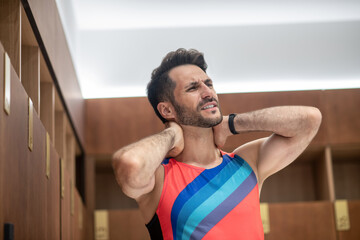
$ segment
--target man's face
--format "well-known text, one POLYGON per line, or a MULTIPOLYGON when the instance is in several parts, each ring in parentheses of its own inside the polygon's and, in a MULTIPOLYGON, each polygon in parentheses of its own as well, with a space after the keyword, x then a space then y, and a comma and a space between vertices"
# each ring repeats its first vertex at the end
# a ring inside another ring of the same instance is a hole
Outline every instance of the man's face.
POLYGON ((175 120, 180 124, 208 128, 212 127, 218 124, 222 121, 222 116, 217 95, 213 87, 212 81, 202 69, 195 65, 182 65, 172 69, 169 73, 169 77, 176 82, 176 86, 174 90, 174 100, 172 103, 175 109, 177 117, 175 120))

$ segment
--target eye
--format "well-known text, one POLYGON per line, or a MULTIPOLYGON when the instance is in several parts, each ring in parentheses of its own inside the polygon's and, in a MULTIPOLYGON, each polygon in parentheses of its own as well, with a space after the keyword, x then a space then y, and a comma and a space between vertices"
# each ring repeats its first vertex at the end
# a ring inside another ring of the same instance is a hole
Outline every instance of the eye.
POLYGON ((195 85, 187 89, 187 91, 193 91, 197 89, 198 87, 198 85, 195 85))
POLYGON ((210 88, 214 87, 213 86, 212 82, 208 81, 207 83, 206 81, 206 85, 210 88))

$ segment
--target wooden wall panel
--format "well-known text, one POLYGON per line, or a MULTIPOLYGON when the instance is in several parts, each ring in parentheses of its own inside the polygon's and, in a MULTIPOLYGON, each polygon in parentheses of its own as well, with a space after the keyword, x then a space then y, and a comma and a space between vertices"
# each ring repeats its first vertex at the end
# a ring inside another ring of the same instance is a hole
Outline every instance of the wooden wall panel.
POLYGON ((270 223, 270 233, 265 235, 265 240, 286 240, 290 239, 295 240, 316 240, 320 239, 335 240, 336 238, 333 203, 329 202, 308 202, 306 203, 295 203, 271 204, 269 205, 270 223))
POLYGON ((21 59, 20 57, 21 53, 21 7, 20 0, 0 0, 0 42, 2 43, 3 47, 8 54, 17 76, 21 79, 21 63, 20 65, 21 59))
POLYGON ((96 173, 96 188, 97 192, 96 197, 96 209, 116 209, 137 208, 138 206, 136 201, 128 197, 124 194, 116 181, 115 176, 110 164, 105 168, 98 168, 97 166, 96 173))
POLYGON ((73 232, 72 239, 75 240, 85 240, 85 229, 83 224, 84 222, 84 213, 83 209, 84 205, 83 204, 80 196, 77 190, 75 189, 74 195, 75 193, 74 199, 75 209, 74 214, 72 217, 72 224, 73 232))
POLYGON ((26 181, 27 189, 27 204, 28 210, 25 215, 27 227, 25 231, 28 239, 47 239, 46 233, 47 229, 47 223, 46 214, 47 204, 46 163, 46 157, 45 153, 46 147, 46 134, 42 124, 38 116, 34 112, 33 131, 33 150, 29 154, 26 172, 27 172, 27 177, 26 181))
POLYGON ((360 220, 360 200, 356 200, 355 202, 354 200, 348 202, 348 206, 350 221, 350 230, 344 231, 339 231, 337 232, 338 236, 338 240, 356 240, 360 239, 360 230, 359 226, 360 220))
POLYGON ((95 208, 95 162, 94 158, 90 157, 86 157, 84 162, 85 168, 85 197, 84 202, 85 200, 86 212, 84 209, 84 228, 86 228, 85 233, 86 231, 86 235, 85 239, 89 240, 94 239, 94 213, 93 215, 95 208))
POLYGON ((150 239, 148 232, 146 228, 140 212, 137 208, 133 210, 113 210, 108 212, 109 220, 109 239, 117 239, 138 240, 143 240, 150 239), (129 229, 137 229, 134 231, 129 231, 129 229))
POLYGON ((39 109, 40 111, 40 52, 38 46, 34 46, 22 45, 21 67, 22 75, 21 81, 28 95, 32 99, 34 107, 37 113, 40 114, 39 109))
POLYGON ((336 199, 341 199, 360 200, 360 144, 355 144, 357 145, 340 146, 332 148, 333 171, 334 175, 335 191, 336 199))
POLYGON ((1 224, 3 228, 3 222, 9 222, 14 224, 15 236, 20 239, 47 239, 47 221, 46 217, 47 201, 46 202, 47 193, 45 171, 45 130, 36 114, 33 115, 33 148, 31 152, 28 147, 28 97, 13 68, 11 68, 11 111, 10 115, 1 114, 1 142, 6 143, 5 147, 1 144, 1 183, 2 187, 1 200, 2 215, 1 224))
POLYGON ((50 175, 47 181, 47 235, 47 239, 60 240, 60 164, 59 157, 57 153, 53 144, 51 142, 50 151, 50 175))
POLYGON ((352 143, 360 143, 360 113, 359 109, 360 103, 360 89, 350 89, 348 90, 332 90, 324 91, 324 100, 326 103, 326 114, 325 118, 328 123, 328 139, 329 143, 333 144, 352 143))
POLYGON ((321 149, 315 149, 302 155, 299 159, 284 169, 266 179, 266 180, 261 191, 261 202, 284 202, 307 201, 313 201, 320 200, 317 194, 318 184, 316 180, 316 162, 321 161, 323 156, 321 149))
POLYGON ((66 165, 66 161, 65 159, 66 157, 66 116, 64 112, 62 111, 56 111, 55 116, 55 147, 60 157, 64 159, 65 161, 65 165, 66 165))
MULTIPOLYGON (((3 228, 3 223, 8 222, 14 224, 14 233, 17 238, 22 239, 27 239, 26 231, 27 227, 27 223, 23 219, 29 208, 28 197, 28 173, 27 169, 31 166, 30 164, 27 133, 28 133, 28 98, 20 82, 14 69, 11 67, 11 108, 10 115, 1 114, 2 120, 1 134, 2 142, 7 144, 5 145, 1 145, 1 153, 2 168, 1 173, 2 183, 1 207, 3 211, 3 221, 1 224, 1 228, 3 228)), ((3 105, 1 111, 4 112, 3 105)))
POLYGON ((45 128, 48 132, 50 136, 52 142, 55 143, 55 89, 52 82, 41 82, 40 89, 41 108, 40 115, 41 120, 43 123, 45 128))
POLYGON ((328 146, 323 149, 323 152, 321 159, 315 160, 315 175, 316 179, 315 179, 317 187, 316 190, 318 200, 322 200, 335 201, 335 189, 334 180, 333 169, 331 153, 331 148, 328 146))
POLYGON ((75 163, 75 139, 72 134, 66 134, 66 168, 70 175, 70 178, 75 186, 76 186, 76 182, 75 163))
POLYGON ((84 145, 84 100, 82 97, 79 84, 77 79, 72 60, 67 43, 56 4, 55 0, 28 0, 29 8, 32 13, 46 50, 46 54, 50 60, 51 67, 54 71, 58 83, 66 105, 75 128, 81 144, 84 145))
POLYGON ((121 147, 162 130, 164 125, 161 122, 156 116, 151 106, 148 102, 147 98, 119 98, 115 99, 92 99, 86 100, 86 128, 92 131, 86 131, 86 153, 92 155, 109 155, 121 147))
MULTIPOLYGON (((3 122, 5 117, 5 111, 3 110, 4 102, 3 103, 4 95, 4 50, 2 45, 0 41, 0 109, 0 133, 4 132, 4 127, 5 127, 3 122)), ((4 181, 3 177, 4 173, 4 151, 3 149, 5 145, 4 144, 4 139, 3 141, 4 135, 0 134, 0 206, 3 206, 3 184, 2 184, 4 181)), ((0 236, 3 236, 3 207, 0 207, 0 236)))
POLYGON ((71 239, 72 234, 71 229, 72 231, 71 224, 71 203, 70 188, 71 190, 70 183, 70 177, 69 173, 65 170, 64 175, 64 181, 65 187, 64 196, 61 200, 61 239, 64 240, 71 239))

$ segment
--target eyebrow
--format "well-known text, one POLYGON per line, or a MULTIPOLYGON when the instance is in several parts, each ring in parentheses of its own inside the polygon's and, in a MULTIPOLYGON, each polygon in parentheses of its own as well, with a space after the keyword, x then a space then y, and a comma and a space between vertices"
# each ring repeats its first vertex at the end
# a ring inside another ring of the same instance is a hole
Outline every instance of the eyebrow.
POLYGON ((199 84, 199 82, 198 81, 194 81, 189 84, 185 86, 185 89, 188 89, 195 86, 199 84))
MULTIPOLYGON (((199 81, 194 81, 185 86, 185 89, 189 89, 190 88, 198 85, 199 83, 199 81)), ((210 83, 212 83, 212 80, 211 79, 207 79, 203 81, 205 84, 210 83)))

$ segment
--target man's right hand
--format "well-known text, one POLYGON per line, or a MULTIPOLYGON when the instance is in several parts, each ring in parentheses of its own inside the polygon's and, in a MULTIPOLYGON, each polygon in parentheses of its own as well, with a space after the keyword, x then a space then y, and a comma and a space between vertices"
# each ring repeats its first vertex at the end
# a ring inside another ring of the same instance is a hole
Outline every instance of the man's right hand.
POLYGON ((166 157, 175 157, 179 155, 183 150, 184 146, 183 131, 179 124, 178 124, 175 122, 171 121, 166 123, 166 128, 169 128, 174 131, 174 143, 172 149, 167 153, 166 157))

